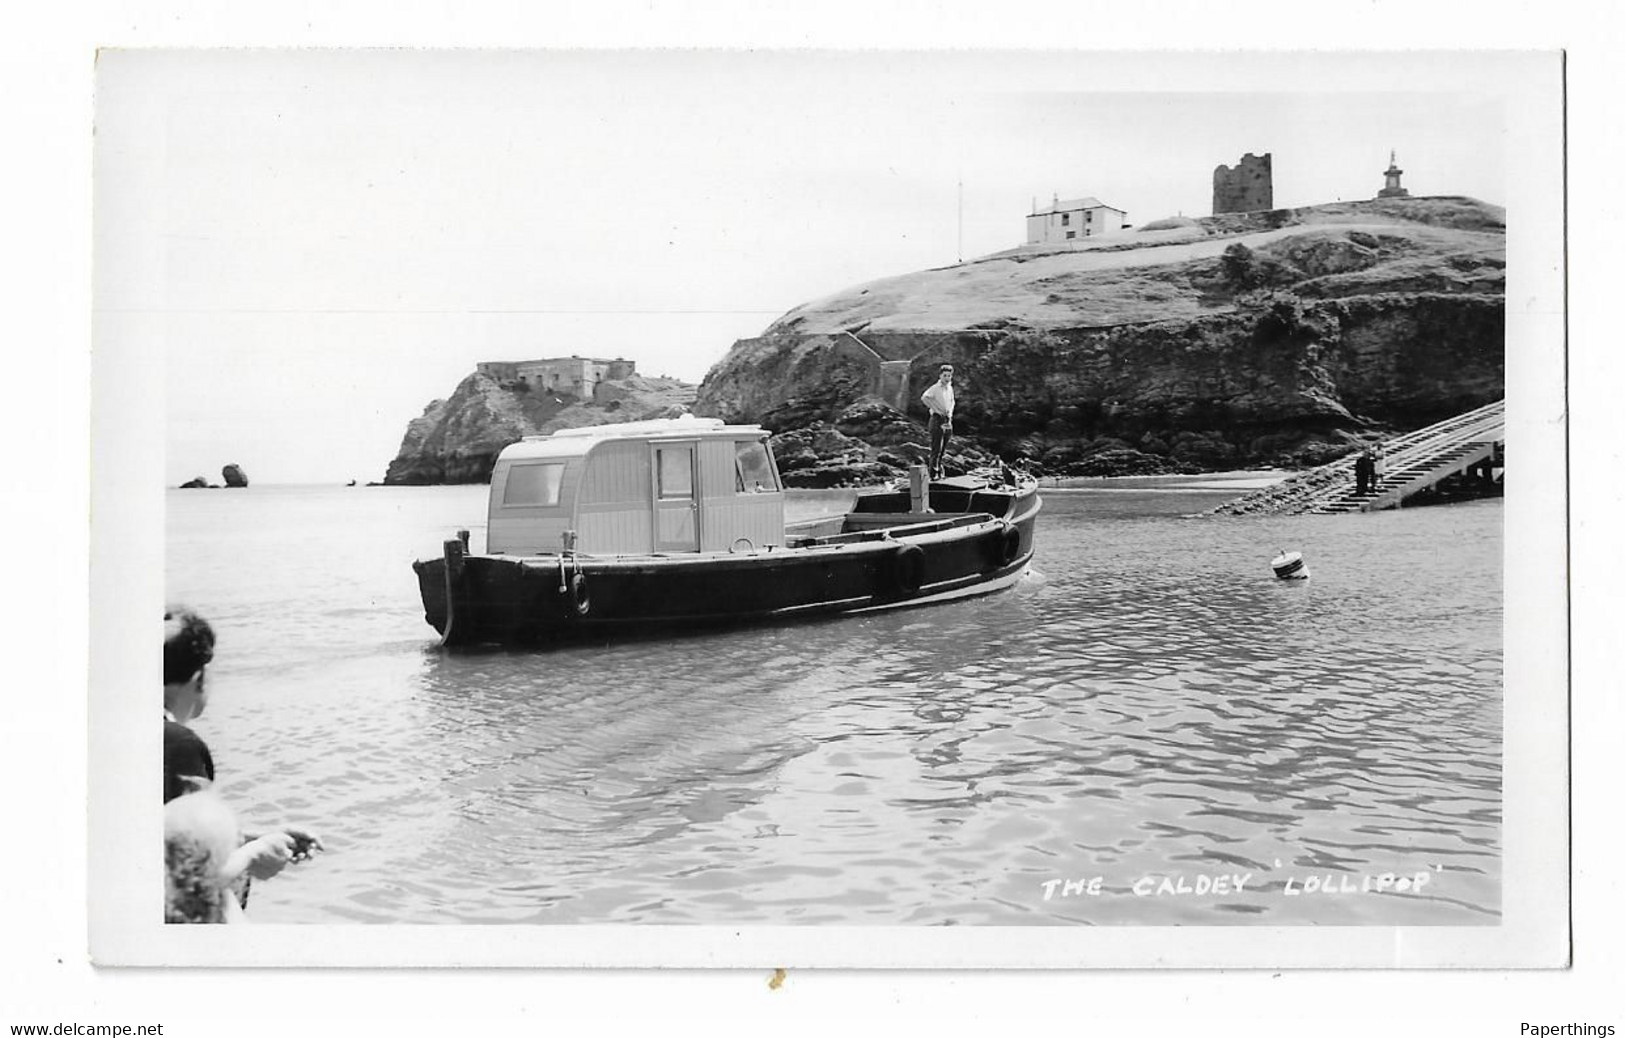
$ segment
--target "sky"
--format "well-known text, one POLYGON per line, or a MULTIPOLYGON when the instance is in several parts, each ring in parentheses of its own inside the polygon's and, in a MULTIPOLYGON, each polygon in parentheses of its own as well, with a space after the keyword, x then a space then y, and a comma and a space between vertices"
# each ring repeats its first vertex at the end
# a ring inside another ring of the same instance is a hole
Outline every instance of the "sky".
POLYGON ((1394 149, 1412 194, 1463 194, 1507 205, 1505 109, 1490 64, 1464 55, 1094 55, 1006 52, 492 51, 113 51, 98 60, 95 174, 95 351, 132 351, 160 366, 169 485, 238 463, 256 483, 328 483, 380 479, 409 422, 483 361, 572 355, 634 358, 640 371, 699 382, 735 340, 755 335, 791 307, 871 280, 984 255, 1020 244, 1033 201, 1091 195, 1128 212, 1129 223, 1210 212, 1213 167, 1270 151, 1278 208, 1374 196, 1394 149))

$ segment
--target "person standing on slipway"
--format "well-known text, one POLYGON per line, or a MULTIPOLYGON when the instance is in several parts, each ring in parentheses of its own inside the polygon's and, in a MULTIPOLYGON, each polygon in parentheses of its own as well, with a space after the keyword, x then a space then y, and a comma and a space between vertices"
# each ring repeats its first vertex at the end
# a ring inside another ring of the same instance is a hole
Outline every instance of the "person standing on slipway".
POLYGON ((930 438, 929 470, 932 480, 942 477, 943 456, 953 431, 952 418, 955 405, 955 397, 952 383, 954 370, 952 365, 945 364, 940 367, 938 380, 923 392, 921 399, 929 411, 928 431, 930 438))
POLYGON ((1374 488, 1374 479, 1375 465, 1373 452, 1370 447, 1365 447, 1358 456, 1354 464, 1354 471, 1356 479, 1356 494, 1362 496, 1368 495, 1374 488))

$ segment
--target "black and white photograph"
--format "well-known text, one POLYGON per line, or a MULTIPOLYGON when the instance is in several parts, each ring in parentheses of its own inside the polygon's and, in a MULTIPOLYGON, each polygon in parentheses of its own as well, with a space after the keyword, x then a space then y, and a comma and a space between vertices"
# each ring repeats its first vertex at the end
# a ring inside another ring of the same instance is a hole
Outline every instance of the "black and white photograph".
POLYGON ((729 965, 762 959, 830 966, 1561 966, 1568 960, 1562 56, 1541 52, 1185 52, 358 49, 104 50, 95 74, 90 730, 91 954, 104 965, 729 965))

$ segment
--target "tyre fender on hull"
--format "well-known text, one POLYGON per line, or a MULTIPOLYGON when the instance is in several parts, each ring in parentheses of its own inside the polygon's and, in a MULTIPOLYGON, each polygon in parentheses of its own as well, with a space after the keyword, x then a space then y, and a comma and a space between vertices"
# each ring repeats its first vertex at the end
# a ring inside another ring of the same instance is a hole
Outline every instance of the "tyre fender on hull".
POLYGON ((1019 527, 1005 521, 999 534, 1000 556, 1001 563, 1005 565, 1011 564, 1019 557, 1021 549, 1021 537, 1019 527))
POLYGON ((920 546, 913 544, 903 544, 896 549, 890 562, 892 586, 896 591, 906 595, 911 595, 918 592, 924 581, 925 562, 925 552, 920 546))
POLYGON ((570 609, 577 618, 585 618, 591 613, 591 602, 590 595, 585 574, 577 572, 570 579, 566 593, 570 609))
POLYGON ((995 569, 1011 564, 1020 555, 1020 530, 1008 521, 1001 521, 999 525, 988 534, 983 542, 988 568, 995 569))

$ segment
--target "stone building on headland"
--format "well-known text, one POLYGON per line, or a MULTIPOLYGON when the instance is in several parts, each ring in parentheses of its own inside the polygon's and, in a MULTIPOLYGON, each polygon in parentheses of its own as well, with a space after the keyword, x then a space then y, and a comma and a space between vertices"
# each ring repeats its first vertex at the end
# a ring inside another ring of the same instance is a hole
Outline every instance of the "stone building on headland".
POLYGON ((582 400, 594 400, 600 382, 629 378, 636 373, 635 361, 619 358, 611 359, 572 357, 513 362, 478 362, 476 371, 504 385, 523 385, 532 390, 541 390, 570 395, 582 400))
POLYGON ((1407 197, 1410 193, 1400 185, 1400 180, 1403 170, 1399 169, 1395 160, 1395 152, 1391 150, 1389 168, 1384 172, 1385 180, 1385 185, 1378 193, 1377 198, 1384 198, 1407 197))
POLYGON ((1027 244, 1048 244, 1061 243, 1121 230, 1125 227, 1126 212, 1107 205, 1092 197, 1062 201, 1055 195, 1051 208, 1039 211, 1035 201, 1032 212, 1026 218, 1027 244))
POLYGON ((1273 210, 1272 153, 1256 156, 1249 152, 1233 168, 1221 164, 1215 168, 1213 175, 1213 215, 1273 210))

